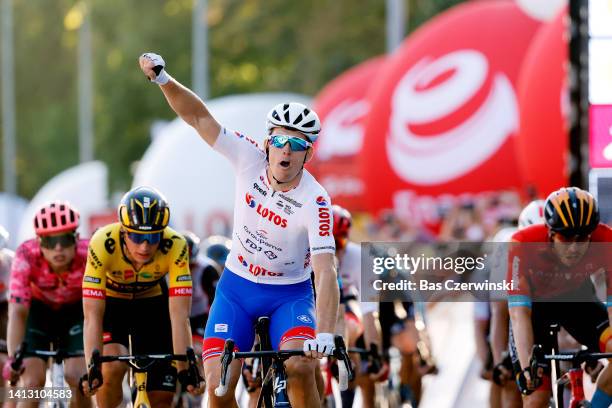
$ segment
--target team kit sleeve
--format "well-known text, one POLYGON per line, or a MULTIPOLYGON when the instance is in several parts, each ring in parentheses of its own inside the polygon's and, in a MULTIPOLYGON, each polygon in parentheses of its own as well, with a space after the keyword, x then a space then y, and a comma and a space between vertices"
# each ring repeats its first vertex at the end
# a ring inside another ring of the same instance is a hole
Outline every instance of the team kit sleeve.
POLYGON ((260 161, 265 160, 265 154, 260 148, 257 142, 239 132, 226 129, 225 127, 222 127, 215 143, 213 149, 220 153, 230 161, 237 172, 239 172, 260 161))
POLYGON ((169 253, 169 270, 168 274, 169 282, 169 296, 192 296, 192 279, 189 267, 189 257, 187 244, 184 238, 177 236, 172 238, 174 242, 169 253))
POLYGON ((83 298, 105 299, 106 295, 106 274, 110 255, 108 253, 105 246, 105 237, 100 229, 92 238, 89 244, 88 250, 87 261, 82 284, 82 294, 83 298))
POLYGON ((10 294, 9 301, 12 303, 17 303, 29 306, 31 299, 30 277, 31 271, 31 266, 27 254, 27 249, 23 243, 17 250, 10 271, 10 282, 9 287, 10 294))
POLYGON ((329 196, 321 194, 307 203, 307 207, 308 215, 304 221, 308 232, 308 236, 311 255, 326 253, 330 253, 335 254, 335 243, 333 235, 333 218, 329 196))
POLYGON ((512 283, 511 288, 508 292, 508 308, 523 306, 531 308, 532 302, 530 286, 527 278, 524 273, 526 260, 525 257, 526 244, 513 240, 512 240, 509 246, 508 257, 507 280, 512 283))

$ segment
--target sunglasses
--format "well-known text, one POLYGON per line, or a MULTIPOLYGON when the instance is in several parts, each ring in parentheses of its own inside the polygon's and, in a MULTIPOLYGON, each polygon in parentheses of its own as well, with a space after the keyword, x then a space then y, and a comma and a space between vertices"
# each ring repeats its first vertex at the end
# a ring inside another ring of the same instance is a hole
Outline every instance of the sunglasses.
POLYGON ((162 234, 161 232, 155 233, 148 233, 144 234, 132 232, 127 232, 127 236, 133 243, 138 245, 144 243, 142 242, 148 241, 150 245, 158 244, 161 240, 162 234))
POLYGON ((555 236, 559 241, 565 243, 582 242, 586 242, 590 240, 591 236, 590 234, 576 235, 570 236, 566 236, 560 233, 556 233, 555 236))
POLYGON ((68 248, 74 246, 76 243, 76 234, 72 233, 59 235, 49 236, 43 236, 39 237, 40 241, 40 246, 47 249, 53 249, 59 244, 63 248, 68 248))
POLYGON ((272 135, 269 139, 272 146, 279 148, 283 148, 288 142, 292 151, 304 151, 311 147, 312 143, 298 137, 283 135, 272 135))

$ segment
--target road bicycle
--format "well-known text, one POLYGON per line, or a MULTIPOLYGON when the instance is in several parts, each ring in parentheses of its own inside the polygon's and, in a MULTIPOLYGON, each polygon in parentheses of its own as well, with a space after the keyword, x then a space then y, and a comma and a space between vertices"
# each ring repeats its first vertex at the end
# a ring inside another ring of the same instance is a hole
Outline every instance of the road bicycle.
MULTIPOLYGON (((215 390, 215 396, 222 397, 228 392, 228 382, 230 375, 230 365, 234 359, 252 358, 261 360, 257 364, 257 369, 261 373, 262 383, 261 390, 258 398, 257 407, 273 408, 290 407, 287 391, 287 378, 284 367, 284 361, 294 356, 305 356, 303 350, 272 350, 269 332, 270 319, 266 317, 260 317, 256 325, 256 333, 260 340, 260 350, 248 352, 233 352, 235 344, 232 339, 226 339, 221 359, 222 365, 220 383, 215 390)), ((341 390, 347 390, 348 382, 352 381, 354 374, 342 336, 334 336, 335 349, 333 355, 340 362, 339 367, 339 386, 341 390)))
MULTIPOLYGON (((50 359, 52 363, 50 380, 52 389, 66 389, 67 385, 64 378, 64 359, 71 358, 84 357, 83 350, 73 352, 69 352, 62 349, 52 350, 37 350, 29 348, 27 342, 23 342, 16 351, 14 360, 10 367, 15 371, 20 371, 25 357, 40 357, 47 360, 50 359)), ((71 393, 66 397, 51 400, 47 406, 51 408, 68 408, 71 393)), ((17 385, 11 381, 10 386, 17 385)))
POLYGON ((134 355, 101 355, 98 349, 92 352, 90 372, 101 372, 102 363, 117 361, 125 362, 130 366, 134 373, 136 394, 133 404, 133 408, 150 408, 151 406, 146 389, 148 371, 156 362, 163 361, 186 361, 188 364, 188 369, 191 373, 199 382, 203 381, 198 369, 196 357, 193 349, 188 348, 185 354, 156 354, 134 355))
POLYGON ((548 355, 541 345, 534 345, 530 362, 531 372, 537 372, 538 367, 542 367, 547 362, 551 362, 552 407, 557 408, 564 408, 564 389, 569 384, 570 394, 569 408, 587 408, 591 406, 590 402, 586 400, 583 385, 583 377, 584 371, 581 364, 602 359, 612 358, 612 353, 590 353, 586 349, 558 351, 557 335, 560 329, 559 325, 555 324, 551 324, 549 328, 549 334, 553 345, 548 355), (560 364, 561 361, 569 362, 571 366, 567 373, 561 375, 560 364))

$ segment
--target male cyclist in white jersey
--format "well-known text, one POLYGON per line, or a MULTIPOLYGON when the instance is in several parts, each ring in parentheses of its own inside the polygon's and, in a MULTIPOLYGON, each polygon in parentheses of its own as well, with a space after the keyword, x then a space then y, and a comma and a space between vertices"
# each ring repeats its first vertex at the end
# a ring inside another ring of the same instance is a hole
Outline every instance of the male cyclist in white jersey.
POLYGON ((141 69, 151 81, 158 84, 171 107, 185 122, 192 126, 207 143, 230 160, 237 174, 232 249, 227 259, 226 268, 218 284, 206 328, 203 354, 209 400, 212 407, 237 406, 233 392, 239 378, 241 361, 232 362, 229 392, 222 398, 215 396, 214 390, 219 383, 220 367, 219 357, 226 339, 235 339, 237 350, 250 351, 254 338, 253 326, 258 316, 270 316, 270 335, 273 347, 281 349, 303 349, 307 357, 293 357, 285 362, 288 379, 287 387, 292 407, 319 407, 319 396, 315 383, 316 358, 333 353, 333 335, 339 298, 334 258, 335 249, 332 227, 333 223, 330 200, 326 192, 303 167, 313 154, 313 144, 320 130, 320 121, 315 113, 299 103, 279 104, 271 110, 267 118, 268 135, 261 150, 253 140, 221 126, 210 113, 201 99, 166 73, 164 60, 159 55, 147 53, 139 58, 141 69), (313 270, 315 275, 316 315, 310 275, 313 270))

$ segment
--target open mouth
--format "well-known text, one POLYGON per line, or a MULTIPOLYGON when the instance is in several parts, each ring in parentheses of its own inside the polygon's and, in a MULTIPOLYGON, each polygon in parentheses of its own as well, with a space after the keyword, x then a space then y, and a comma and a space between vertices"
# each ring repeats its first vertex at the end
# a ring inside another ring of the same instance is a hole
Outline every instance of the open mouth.
POLYGON ((290 166, 290 162, 288 161, 282 161, 278 164, 284 168, 288 168, 290 166))

